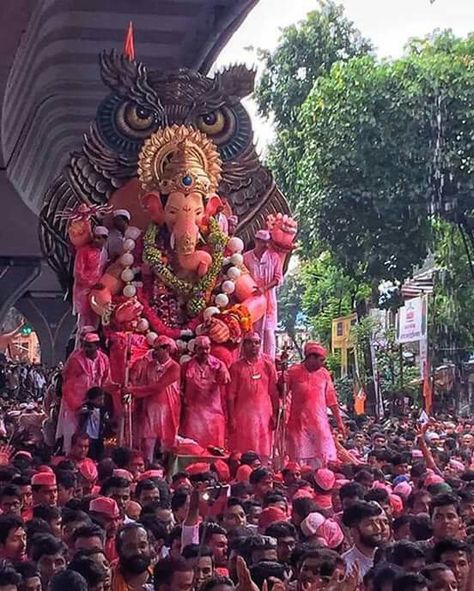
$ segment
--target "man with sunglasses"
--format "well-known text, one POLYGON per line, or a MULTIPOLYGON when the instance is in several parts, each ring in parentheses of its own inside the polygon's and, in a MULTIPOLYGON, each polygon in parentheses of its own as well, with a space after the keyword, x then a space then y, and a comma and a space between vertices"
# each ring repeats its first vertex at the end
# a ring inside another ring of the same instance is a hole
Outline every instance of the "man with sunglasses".
POLYGON ((180 365, 170 357, 175 345, 174 341, 167 336, 161 335, 155 339, 153 349, 133 365, 131 373, 131 382, 130 393, 137 398, 143 398, 143 402, 140 425, 142 425, 143 449, 147 459, 151 462, 153 461, 156 442, 159 440, 162 451, 167 451, 174 445, 179 426, 180 408, 180 365))

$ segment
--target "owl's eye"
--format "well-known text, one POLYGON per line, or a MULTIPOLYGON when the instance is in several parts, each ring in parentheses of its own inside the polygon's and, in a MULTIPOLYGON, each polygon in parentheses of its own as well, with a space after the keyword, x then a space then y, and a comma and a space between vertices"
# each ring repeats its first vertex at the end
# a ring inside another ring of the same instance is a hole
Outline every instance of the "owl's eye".
POLYGON ((245 150, 251 144, 252 136, 251 124, 249 116, 244 107, 239 103, 231 106, 224 104, 219 109, 199 115, 196 119, 196 127, 208 136, 217 146, 223 161, 227 161, 232 159, 245 150))
POLYGON ((132 104, 128 104, 125 109, 124 116, 125 121, 131 128, 139 131, 148 129, 154 122, 154 117, 152 111, 141 106, 132 104))
POLYGON ((137 154, 144 140, 154 132, 158 125, 158 121, 152 108, 137 104, 129 100, 125 100, 117 94, 110 94, 99 106, 96 120, 97 122, 98 130, 107 144, 122 153, 131 154, 137 154))
POLYGON ((197 122, 197 126, 200 130, 208 135, 212 136, 216 135, 221 134, 224 130, 228 121, 223 111, 221 109, 199 116, 197 122))

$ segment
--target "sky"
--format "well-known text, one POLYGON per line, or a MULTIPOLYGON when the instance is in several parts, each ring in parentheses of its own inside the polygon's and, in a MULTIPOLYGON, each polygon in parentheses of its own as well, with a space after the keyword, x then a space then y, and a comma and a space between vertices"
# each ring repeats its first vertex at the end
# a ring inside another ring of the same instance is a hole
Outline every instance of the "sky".
MULTIPOLYGON (((402 54, 404 46, 409 38, 423 36, 437 29, 451 29, 458 35, 463 36, 474 30, 474 0, 338 0, 344 7, 347 16, 352 20, 363 35, 372 41, 380 57, 397 57, 402 54)), ((245 63, 261 72, 261 67, 256 58, 256 48, 272 50, 277 46, 281 29, 304 19, 306 14, 317 7, 317 0, 260 0, 257 5, 221 53, 215 65, 216 69, 234 63, 245 63)), ((250 98, 244 101, 253 119, 256 143, 260 152, 264 152, 266 145, 271 141, 273 133, 271 122, 262 120, 258 115, 254 101, 250 98)))

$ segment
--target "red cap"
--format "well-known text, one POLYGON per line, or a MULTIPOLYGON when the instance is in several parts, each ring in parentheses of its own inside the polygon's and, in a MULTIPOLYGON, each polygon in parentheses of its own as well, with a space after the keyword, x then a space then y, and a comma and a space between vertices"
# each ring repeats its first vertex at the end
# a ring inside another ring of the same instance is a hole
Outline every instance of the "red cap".
POLYGON ((172 352, 176 350, 177 346, 175 341, 169 337, 165 335, 160 335, 155 339, 153 343, 153 347, 157 348, 161 346, 165 346, 169 347, 172 352))
POLYGON ((37 467, 37 472, 39 472, 46 473, 44 472, 54 473, 53 469, 49 466, 45 465, 41 465, 37 467))
POLYGON ((131 483, 132 481, 133 483, 134 478, 132 473, 125 469, 124 469, 117 468, 113 470, 113 476, 122 478, 126 480, 131 483))
POLYGON ((195 475, 207 472, 209 471, 209 465, 208 463, 200 462, 201 463, 196 463, 188 465, 185 469, 186 472, 191 475, 195 475))
POLYGON ((390 494, 389 500, 393 513, 394 516, 396 517, 400 516, 403 512, 404 507, 403 502, 400 496, 396 494, 390 494))
POLYGON ((253 470, 251 466, 247 465, 241 465, 238 469, 236 475, 236 481, 239 482, 249 482, 250 476, 253 470))
POLYGON ((309 498, 314 499, 314 493, 309 490, 305 488, 300 488, 302 489, 297 490, 293 497, 293 501, 299 498, 309 498))
POLYGON ((80 473, 83 478, 89 482, 94 482, 97 480, 98 476, 97 466, 93 460, 89 458, 85 458, 85 459, 81 461, 77 464, 80 473))
POLYGON ((296 472, 301 472, 301 468, 298 462, 288 462, 286 466, 283 469, 293 473, 296 472))
POLYGON ((315 482, 321 489, 325 491, 329 491, 333 489, 336 481, 335 474, 330 470, 325 468, 321 468, 316 471, 314 477, 315 482))
POLYGON ((92 332, 86 334, 82 337, 82 341, 88 343, 95 343, 100 342, 100 339, 97 333, 92 332))
POLYGON ((90 501, 89 510, 92 512, 99 513, 103 514, 111 518, 119 518, 120 514, 118 506, 115 500, 108 497, 100 496, 90 501))
POLYGON ((446 482, 445 481, 442 477, 434 473, 430 473, 425 477, 424 482, 424 486, 427 487, 431 485, 438 484, 446 482))
POLYGON ((53 472, 45 471, 34 474, 31 480, 31 485, 50 486, 55 486, 57 483, 55 474, 53 472))
POLYGON ((229 482, 230 478, 230 472, 228 464, 225 461, 221 460, 216 460, 213 464, 219 478, 219 481, 225 483, 229 482))
POLYGON ((258 525, 259 530, 264 531, 267 527, 273 523, 283 521, 287 521, 288 517, 285 511, 280 508, 273 506, 265 508, 259 516, 258 525))
POLYGON ((140 474, 137 478, 138 482, 145 480, 154 479, 163 479, 164 475, 164 474, 163 470, 159 469, 150 469, 140 474))
POLYGON ((304 356, 307 357, 312 354, 326 358, 327 356, 327 351, 323 346, 318 343, 314 342, 308 342, 305 344, 304 351, 304 356))

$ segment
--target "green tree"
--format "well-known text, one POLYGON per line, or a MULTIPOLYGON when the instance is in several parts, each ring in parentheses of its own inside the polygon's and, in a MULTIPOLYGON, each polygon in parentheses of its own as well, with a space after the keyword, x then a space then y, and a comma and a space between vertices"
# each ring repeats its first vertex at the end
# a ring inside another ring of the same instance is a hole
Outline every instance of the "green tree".
POLYGON ((429 316, 429 338, 433 346, 434 362, 440 364, 447 360, 458 362, 466 361, 474 348, 474 298, 472 261, 467 249, 467 242, 457 226, 445 223, 437 223, 435 228, 437 245, 435 259, 437 271, 435 276, 434 289, 434 295, 430 299, 429 316))
POLYGON ((473 183, 474 110, 472 99, 474 88, 474 35, 465 40, 455 39, 450 32, 433 38, 412 42, 404 59, 379 63, 369 56, 335 64, 328 75, 318 79, 300 112, 300 140, 304 148, 304 156, 297 169, 299 196, 296 213, 301 222, 303 240, 307 252, 329 251, 350 276, 361 275, 374 282, 384 279, 403 279, 410 275, 413 267, 423 261, 431 244, 432 215, 436 212, 446 217, 446 211, 468 214, 471 206, 467 196, 472 195, 473 183))
POLYGON ((334 63, 372 52, 372 47, 369 41, 363 38, 352 22, 345 15, 342 7, 331 1, 319 0, 318 9, 308 14, 305 20, 298 24, 284 29, 279 44, 274 52, 262 51, 260 56, 264 63, 264 73, 256 90, 256 97, 261 115, 273 118, 278 134, 275 143, 271 146, 268 161, 280 186, 292 204, 296 204, 298 197, 296 189, 296 166, 302 154, 302 144, 298 136, 299 130, 299 111, 317 79, 327 74, 334 63))
POLYGON ((302 309, 309 325, 315 337, 325 344, 330 345, 332 322, 334 318, 351 314, 361 302, 365 301, 370 294, 370 288, 367 284, 360 282, 345 275, 340 266, 335 265, 330 253, 324 252, 316 259, 302 263, 300 271, 302 284, 304 289, 302 296, 302 309))
POLYGON ((296 337, 298 320, 301 314, 302 306, 302 299, 303 289, 300 273, 297 271, 287 273, 283 285, 280 289, 278 295, 278 315, 280 324, 291 339, 297 351, 301 355, 300 347, 296 337))

